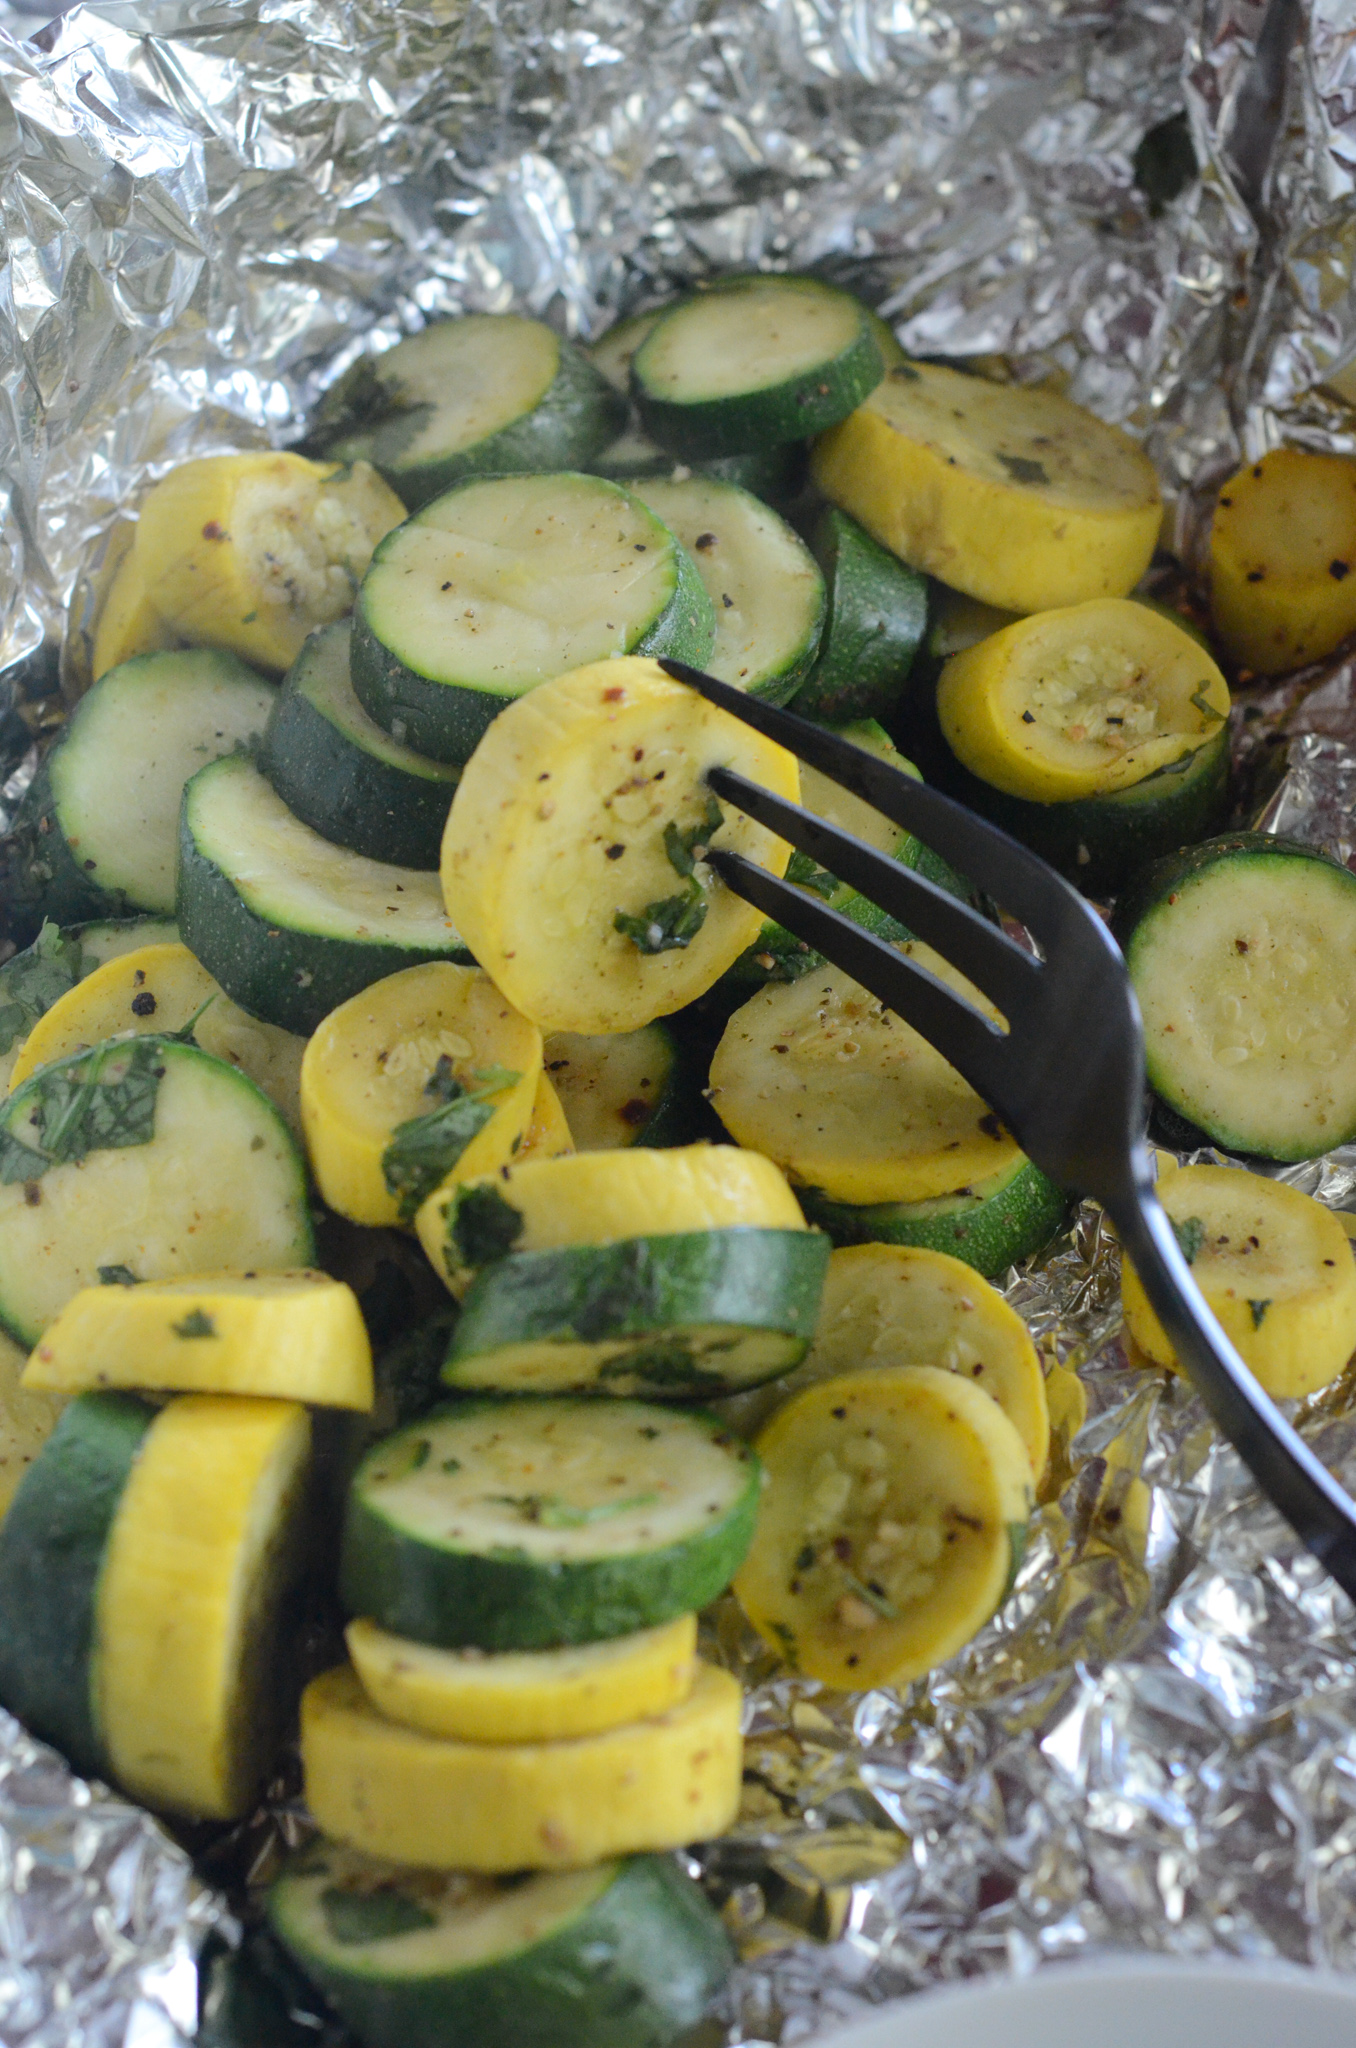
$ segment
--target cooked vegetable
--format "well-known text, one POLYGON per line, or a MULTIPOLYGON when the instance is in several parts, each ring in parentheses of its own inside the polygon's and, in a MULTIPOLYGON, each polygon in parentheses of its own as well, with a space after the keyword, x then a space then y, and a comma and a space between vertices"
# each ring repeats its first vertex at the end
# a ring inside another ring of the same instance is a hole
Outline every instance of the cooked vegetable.
POLYGON ((373 1855, 426 1868, 497 1872, 578 1868, 620 1854, 676 1848, 723 1832, 738 1814, 742 1756, 740 1686, 728 1673, 701 1663, 689 1698, 660 1715, 595 1734, 541 1743, 468 1743, 430 1736, 382 1719, 367 1700, 351 1667, 340 1667, 311 1682, 302 1700, 301 1750, 308 1807, 325 1833, 373 1855))
MULTIPOLYGON (((1303 1398, 1337 1376, 1356 1349, 1356 1261, 1339 1217, 1310 1196, 1287 1184, 1233 1168, 1198 1165, 1161 1171, 1157 1189, 1208 1305, 1245 1361, 1268 1393, 1281 1397, 1303 1398)), ((1149 1303, 1131 1263, 1123 1264, 1122 1284, 1127 1330, 1142 1353, 1153 1363, 1180 1370, 1173 1347, 1149 1303)))
POLYGON ((466 958, 466 947, 446 916, 436 880, 425 872, 385 865, 332 846, 293 816, 249 758, 239 754, 198 772, 185 792, 181 829, 179 919, 185 942, 231 996, 253 1015, 290 1031, 309 1034, 332 1009, 373 982, 401 968, 437 958, 466 958))
POLYGON ((371 1348, 356 1297, 350 1287, 319 1271, 261 1274, 220 1273, 175 1280, 131 1282, 108 1279, 73 1296, 39 1340, 24 1372, 23 1387, 47 1391, 130 1389, 263 1396, 365 1412, 373 1406, 371 1348))
POLYGON ((345 1608, 393 1633, 451 1648, 473 1644, 488 1650, 533 1650, 630 1634, 699 1608, 724 1588, 747 1547, 757 1509, 759 1474, 756 1458, 709 1416, 626 1401, 537 1400, 462 1401, 422 1418, 373 1448, 353 1479, 343 1538, 340 1585, 345 1608))
POLYGON ((570 1032, 553 1033, 544 1041, 544 1063, 568 1121, 575 1149, 589 1151, 631 1147, 643 1141, 649 1146, 677 1142, 692 1119, 686 1111, 683 1062, 671 1028, 658 1021, 635 1031, 592 1036, 570 1032))
POLYGON ((692 560, 664 524, 627 492, 604 478, 567 474, 473 480, 438 498, 390 536, 376 554, 358 597, 351 645, 352 685, 371 716, 397 739, 438 760, 464 762, 504 706, 564 672, 625 654, 669 654, 702 665, 711 651, 715 629, 712 608, 692 560))
POLYGON ((795 709, 807 717, 832 723, 887 716, 900 697, 928 622, 927 581, 879 545, 853 518, 829 505, 816 521, 811 544, 827 583, 827 612, 816 663, 796 694, 795 709))
POLYGON ((65 1396, 27 1390, 21 1383, 28 1352, 0 1333, 0 1522, 7 1511, 16 1489, 51 1434, 67 1403, 65 1396))
POLYGON ((621 430, 627 409, 588 357, 541 322, 511 314, 470 314, 434 322, 379 355, 364 355, 327 395, 317 417, 317 440, 326 452, 350 462, 361 457, 374 463, 410 508, 421 506, 466 476, 558 470, 582 466, 621 430))
POLYGON ((442 875, 447 907, 479 962, 518 1008, 547 1031, 604 1032, 632 1030, 685 1005, 709 987, 756 935, 761 916, 718 883, 701 856, 711 841, 782 873, 790 849, 738 812, 725 818, 703 784, 708 767, 719 762, 794 800, 800 783, 795 758, 663 674, 653 661, 599 662, 542 686, 496 719, 461 779, 444 841, 442 875))
POLYGON ((0 1104, 0 1326, 31 1347, 76 1291, 99 1283, 102 1268, 140 1281, 208 1271, 278 1271, 314 1263, 304 1167, 279 1113, 247 1078, 195 1046, 171 1039, 142 1037, 94 1048, 43 1068, 0 1104))
POLYGON ((521 1143, 514 1157, 517 1163, 526 1163, 529 1158, 554 1158, 573 1151, 576 1146, 559 1096, 544 1071, 538 1077, 531 1115, 521 1143))
POLYGON ((438 1736, 486 1743, 553 1741, 595 1733, 665 1711, 689 1698, 696 1674, 696 1616, 688 1613, 662 1625, 608 1641, 541 1650, 488 1653, 441 1649, 389 1634, 364 1619, 349 1623, 346 1634, 349 1651, 364 1690, 376 1709, 389 1720, 438 1736))
POLYGON ((904 1684, 952 1656, 983 1626, 1006 1596, 1022 1553, 1031 1501, 1031 1467, 1022 1439, 999 1405, 970 1380, 929 1366, 898 1366, 838 1375, 803 1391, 778 1412, 756 1440, 768 1475, 753 1546, 735 1581, 735 1590, 754 1627, 800 1673, 829 1685, 853 1689, 904 1684))
POLYGON ((94 676, 137 655, 183 645, 220 647, 276 672, 294 662, 309 631, 348 612, 378 540, 405 517, 404 506, 366 461, 342 467, 278 450, 207 457, 181 464, 154 485, 143 500, 129 551, 118 570, 95 632, 94 676))
POLYGON ((718 1916, 671 1857, 644 1856, 565 1873, 493 1880, 464 1873, 405 1873, 321 1839, 292 1860, 270 1890, 267 1913, 276 1934, 368 2048, 474 2048, 553 2048, 663 2048, 696 2023, 731 1967, 731 1950, 718 1916))
POLYGON ((262 764, 276 791, 296 816, 327 840, 373 859, 430 871, 438 866, 441 838, 459 769, 423 758, 377 725, 357 698, 349 674, 350 621, 344 620, 311 635, 285 678, 264 737, 262 764))
POLYGON ((1149 1082, 1170 1107, 1228 1149, 1286 1161, 1312 1157, 1356 1136, 1356 877, 1312 847, 1262 834, 1240 833, 1217 838, 1153 864, 1118 905, 1117 927, 1144 1021, 1149 1082))
POLYGON ((785 703, 799 688, 817 655, 825 612, 825 584, 814 558, 795 530, 755 496, 731 483, 695 476, 682 480, 637 481, 633 491, 666 525, 690 553, 713 606, 715 643, 702 666, 719 678, 776 703, 785 703))
POLYGON ((1220 489, 1211 530, 1210 567, 1212 623, 1219 640, 1235 662, 1262 675, 1282 672, 1323 658, 1356 629, 1356 581, 1347 580, 1356 565, 1356 463, 1347 457, 1282 447, 1237 471, 1220 489))
POLYGON ((1043 1247, 1065 1220, 1070 1198, 1020 1152, 994 1173, 943 1195, 911 1202, 852 1204, 832 1200, 814 1188, 798 1191, 807 1217, 840 1246, 879 1243, 916 1247, 953 1256, 989 1278, 1043 1247))
POLYGON ((631 386, 645 429, 686 462, 802 439, 844 419, 880 381, 884 364, 865 311, 850 295, 810 277, 754 276, 725 280, 682 301, 662 314, 631 358, 631 386))
POLYGON ((615 390, 625 397, 629 397, 631 364, 636 352, 667 308, 660 307, 618 320, 595 342, 589 347, 588 356, 593 365, 615 390))
POLYGON ((904 561, 991 605, 1028 613, 1128 593, 1148 566, 1159 532, 1162 505, 1153 464, 1125 434, 1053 392, 1032 386, 1000 385, 933 363, 896 364, 858 410, 818 441, 811 469, 818 488, 904 561))
POLYGON ((0 964, 0 1088, 8 1085, 27 1035, 50 1008, 101 961, 94 946, 84 947, 81 931, 117 933, 128 941, 120 950, 130 950, 140 943, 144 925, 149 942, 163 935, 178 936, 173 926, 158 920, 134 919, 99 926, 62 928, 45 919, 31 943, 0 964))
POLYGON ((509 1162, 528 1128, 541 1069, 541 1036, 476 968, 435 961, 386 977, 343 1004, 321 1023, 308 1043, 301 1071, 302 1114, 311 1164, 326 1204, 356 1222, 376 1226, 410 1220, 427 1197, 445 1183, 495 1171, 509 1162))

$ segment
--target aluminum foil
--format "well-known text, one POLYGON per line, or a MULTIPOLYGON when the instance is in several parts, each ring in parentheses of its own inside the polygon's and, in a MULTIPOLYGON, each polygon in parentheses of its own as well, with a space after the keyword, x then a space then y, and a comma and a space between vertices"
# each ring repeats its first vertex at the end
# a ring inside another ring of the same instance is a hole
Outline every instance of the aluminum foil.
MULTIPOLYGON (((7 828, 47 730, 88 677, 88 627, 108 557, 143 484, 188 455, 295 439, 316 396, 353 358, 450 309, 529 309, 579 337, 710 268, 814 266, 861 289, 917 352, 983 359, 994 373, 1051 380, 1146 440, 1175 505, 1175 545, 1190 575, 1212 482, 1281 436, 1356 450, 1342 374, 1356 359, 1352 192, 1356 147, 1356 0, 584 0, 151 0, 74 9, 55 23, 0 1, 0 545, 0 833, 7 828)), ((694 1857, 744 1955, 706 2044, 802 2042, 873 2003, 936 1982, 1124 1948, 1272 1956, 1356 1969, 1356 1636, 1350 1609, 1259 1498, 1182 1383, 1131 1366, 1120 1341, 1116 1247, 1088 1209, 1050 1254, 1006 1283, 1045 1355, 1056 1428, 1051 1472, 1015 1597, 963 1655, 906 1694, 830 1695, 779 1670, 726 1601, 708 1618, 708 1643, 748 1684, 748 1798, 737 1829, 694 1857)), ((193 2032, 192 1953, 234 1906, 304 1824, 288 1785, 197 1866, 148 1818, 82 1782, 0 1716, 0 2038, 18 2044, 169 2043, 193 2032)), ((1256 692, 1239 709, 1236 752, 1269 825, 1356 857, 1356 666, 1339 661, 1256 692)), ((1328 1463, 1356 1483, 1356 1431, 1347 1379, 1305 1405, 1300 1422, 1328 1463)), ((1356 1157, 1340 1154, 1285 1175, 1356 1213, 1356 1157)))

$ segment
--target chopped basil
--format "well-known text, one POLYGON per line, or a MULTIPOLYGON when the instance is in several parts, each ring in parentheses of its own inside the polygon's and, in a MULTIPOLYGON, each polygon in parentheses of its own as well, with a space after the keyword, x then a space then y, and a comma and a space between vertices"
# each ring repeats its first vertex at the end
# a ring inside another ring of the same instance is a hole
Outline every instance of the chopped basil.
POLYGON ((661 1496, 652 1491, 626 1499, 601 1503, 585 1508, 572 1506, 555 1495, 487 1496, 493 1503, 512 1507, 526 1522, 553 1529, 573 1529, 587 1527, 633 1510, 654 1505, 661 1496))
POLYGON ((1000 452, 997 457, 1017 484, 1049 485, 1050 479, 1044 465, 1038 460, 1020 456, 1010 456, 1000 452))
POLYGON ((655 901, 647 905, 638 916, 618 911, 613 919, 614 929, 632 941, 642 953, 653 955, 669 950, 685 948, 703 927, 709 907, 705 894, 694 876, 686 893, 655 901))
POLYGON ((1170 1219, 1173 1232, 1183 1256, 1189 1266, 1193 1264, 1205 1240, 1206 1232, 1203 1221, 1198 1217, 1191 1217, 1181 1222, 1170 1219))
POLYGON ((156 1100, 164 1069, 164 1039, 148 1035, 138 1039, 110 1042, 41 1070, 11 1098, 8 1125, 0 1130, 0 1185, 36 1181, 54 1165, 77 1162, 96 1150, 128 1148, 149 1143, 154 1137, 156 1100), (25 1143, 13 1134, 16 1122, 31 1135, 25 1143))
POLYGON ((116 1285, 129 1287, 141 1284, 139 1279, 125 1264, 98 1265, 97 1271, 100 1284, 106 1286, 116 1285))
POLYGON ((490 1263, 508 1254, 524 1229, 523 1216, 490 1184, 458 1188, 448 1211, 446 1234, 449 1251, 456 1255, 448 1260, 449 1270, 490 1263))
POLYGON ((1257 1300, 1249 1298, 1248 1303, 1254 1330, 1259 1329, 1271 1304, 1271 1298, 1257 1300))
POLYGON ((663 837, 666 855, 677 873, 685 879, 693 878, 696 862, 704 856, 710 841, 723 822, 723 813, 717 800, 708 794, 705 814, 699 824, 683 832, 673 820, 666 826, 663 837))
POLYGON ((810 890, 829 901, 837 892, 840 885, 836 877, 816 864, 810 855, 797 848, 792 854, 784 878, 793 885, 810 890))
POLYGON ((1210 702, 1207 693, 1210 685, 1204 682, 1191 696, 1189 701, 1201 713, 1202 717, 1213 720, 1217 724, 1223 722, 1223 714, 1210 702))
POLYGON ((217 1334, 213 1318, 199 1308, 194 1308, 181 1320, 172 1324, 172 1329, 176 1335, 183 1339, 215 1338, 217 1334))
POLYGON ((82 950, 79 940, 64 937, 58 925, 45 919, 35 941, 0 967, 0 1056, 9 1053, 31 1030, 38 1020, 81 978, 82 950))
POLYGON ((469 1089, 455 1078, 449 1058, 441 1056, 425 1087, 425 1093, 438 1097, 442 1106, 397 1125, 382 1155, 382 1172, 388 1192, 397 1199, 400 1221, 409 1223, 424 1200, 443 1182, 471 1141, 495 1114, 492 1098, 521 1077, 515 1072, 496 1066, 475 1074, 476 1087, 469 1089))
POLYGON ((433 1927, 437 1924, 436 1916, 405 1893, 390 1888, 360 1893, 333 1886, 321 1893, 319 1901, 330 1937, 338 1944, 346 1946, 370 1943, 433 1927))

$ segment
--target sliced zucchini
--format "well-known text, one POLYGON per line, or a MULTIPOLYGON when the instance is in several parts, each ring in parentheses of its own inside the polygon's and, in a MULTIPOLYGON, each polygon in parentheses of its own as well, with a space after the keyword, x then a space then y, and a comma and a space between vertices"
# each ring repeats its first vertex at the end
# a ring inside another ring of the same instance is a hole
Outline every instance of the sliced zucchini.
POLYGON ((544 1071, 538 1078, 530 1119, 514 1158, 517 1163, 524 1163, 531 1158, 555 1158, 573 1151, 576 1146, 559 1096, 544 1071))
POLYGON ((352 685, 372 717, 396 738, 437 760, 465 762, 496 715, 521 695, 570 670, 625 654, 667 654, 702 665, 711 652, 715 630, 712 607, 691 558, 664 524, 620 486, 598 476, 566 474, 474 480, 440 496, 399 529, 379 548, 358 596, 351 643, 352 685))
POLYGON ((1219 640, 1234 661, 1260 675, 1281 672, 1324 658, 1356 629, 1356 583, 1348 579, 1356 563, 1356 466, 1350 458, 1297 448, 1279 448, 1239 470, 1220 489, 1210 535, 1210 580, 1212 623, 1219 640))
POLYGON ((1222 674, 1194 637, 1148 606, 1107 598, 1017 621, 948 661, 938 684, 938 713, 945 740, 971 775, 1012 796, 1043 804, 1090 798, 1130 787, 1198 750, 1227 724, 1231 699, 1222 674))
POLYGON ((51 1434, 68 1401, 63 1395, 28 1390, 20 1383, 29 1353, 0 1333, 0 1522, 7 1512, 19 1484, 51 1434))
POLYGON ((146 656, 109 672, 81 699, 29 789, 18 817, 20 856, 16 890, 58 923, 123 915, 138 910, 172 914, 175 910, 179 812, 185 783, 206 762, 262 735, 275 697, 273 688, 233 655, 202 649, 146 656))
POLYGON ((1062 1225, 1069 1210, 1069 1196, 1021 1153, 991 1175, 941 1196, 910 1202, 857 1205, 834 1201, 812 1187, 798 1191, 807 1217, 839 1246, 881 1243, 916 1247, 953 1256, 990 1279, 1043 1247, 1062 1225))
POLYGON ((327 840, 370 858, 419 869, 437 869, 442 833, 460 769, 424 758, 394 739, 368 715, 353 689, 349 669, 350 621, 342 620, 311 635, 285 678, 265 733, 261 759, 269 780, 293 813, 327 840))
POLYGON ((575 1150, 586 1151, 617 1149, 644 1142, 650 1147, 682 1142, 690 1119, 684 1099, 684 1068, 673 1033, 667 1025, 657 1021, 636 1031, 592 1036, 568 1032, 554 1033, 544 1042, 544 1063, 567 1119, 575 1150))
POLYGON ((63 935, 68 941, 78 942, 81 949, 80 974, 87 974, 110 959, 119 957, 144 945, 173 943, 179 939, 178 927, 174 919, 140 916, 123 919, 91 920, 69 928, 63 935))
POLYGON ((507 1393, 606 1393, 648 1398, 704 1398, 728 1394, 787 1372, 803 1357, 813 1331, 829 1248, 826 1237, 800 1228, 772 1231, 745 1228, 633 1237, 605 1246, 583 1244, 547 1251, 512 1253, 481 1271, 467 1293, 442 1376, 450 1387, 507 1393))
POLYGON ((740 813, 721 815, 703 781, 710 766, 721 763, 794 800, 800 785, 794 757, 665 675, 652 660, 605 661, 557 678, 511 707, 490 729, 460 782, 443 845, 442 879, 446 903, 476 957, 512 1002, 546 1032, 604 1033, 637 1029, 703 994, 755 936, 762 919, 716 879, 702 857, 708 842, 740 852, 778 875, 784 871, 790 848, 740 813))
POLYGON ((1134 884, 1118 908, 1116 926, 1143 1017, 1149 1081, 1168 1106, 1226 1148, 1284 1161, 1313 1157, 1356 1137, 1356 877, 1313 847, 1261 834, 1239 833, 1217 838, 1157 862, 1134 884))
POLYGON ((688 1699, 662 1714, 588 1736, 537 1743, 470 1743, 435 1737, 387 1721, 371 1706, 350 1666, 340 1667, 311 1682, 302 1700, 301 1750, 307 1805, 324 1833, 373 1855, 426 1868, 498 1873, 579 1868, 620 1854, 669 1849, 724 1833, 738 1814, 741 1786, 741 1689, 731 1674, 701 1663, 688 1699))
POLYGON ((608 1641, 546 1650, 497 1653, 440 1649, 386 1633, 367 1620, 350 1621, 345 1635, 353 1664, 370 1702, 389 1720, 436 1736, 486 1743, 554 1741, 596 1733, 669 1710, 689 1697, 697 1671, 695 1614, 685 1614, 663 1625, 608 1641))
POLYGON ((825 584, 814 558, 795 530, 755 496, 733 483, 693 476, 684 481, 640 480, 632 488, 689 551, 713 606, 716 642, 703 666, 720 679, 776 703, 784 703, 800 688, 818 653, 825 612, 825 584))
POLYGON ((820 490, 905 561, 987 604, 1024 613, 1128 594, 1148 566, 1161 526, 1161 500, 1154 466, 1128 436, 1051 391, 1033 386, 1001 385, 936 364, 912 361, 895 365, 857 411, 821 438, 812 455, 812 474, 820 490))
POLYGON ((579 1871, 495 1880, 458 1873, 404 1872, 320 1839, 291 1861, 268 1893, 268 1916, 276 1935, 368 2048, 506 2048, 664 2048, 696 2023, 729 1972, 732 1956, 720 1919, 672 1857, 644 1856, 579 1871))
POLYGON ((686 462, 807 438, 843 420, 879 384, 884 365, 865 310, 851 295, 810 277, 753 276, 724 280, 665 311, 634 353, 631 365, 631 389, 647 431, 686 462))
POLYGON ((903 692, 928 621, 927 580, 882 547, 854 520, 834 506, 827 506, 816 523, 810 544, 826 581, 827 611, 818 654, 812 669, 797 692, 795 708, 806 717, 835 724, 888 716, 903 692))
MULTIPOLYGON (((756 1149, 780 1165, 794 1184, 812 1187, 833 1201, 853 1205, 924 1201, 985 1179, 1021 1158, 1015 1140, 951 1064, 916 1032, 841 970, 827 966, 788 985, 771 986, 750 999, 730 1020, 711 1066, 711 1101, 739 1145, 756 1149)), ((899 949, 993 1019, 999 1015, 984 996, 931 948, 908 940, 899 949)))
POLYGON ((253 1395, 368 1412, 373 1404, 371 1348, 356 1296, 350 1287, 318 1271, 266 1274, 225 1273, 132 1284, 105 1283, 76 1293, 46 1330, 31 1355, 22 1382, 26 1389, 67 1392, 113 1389, 253 1395))
POLYGON ((636 352, 667 308, 659 307, 618 320, 588 349, 589 360, 615 391, 626 397, 630 391, 632 362, 636 352))
POLYGON ((231 997, 256 1018, 307 1035, 340 1003, 399 968, 438 958, 466 959, 468 950, 446 916, 437 881, 425 872, 386 865, 334 847, 294 817, 248 757, 236 754, 197 773, 184 793, 178 915, 185 942, 231 997))
POLYGON ((410 508, 421 506, 466 476, 548 471, 582 466, 620 431, 627 411, 606 375, 583 353, 539 321, 512 314, 469 314, 434 322, 379 355, 363 356, 326 396, 317 415, 316 440, 324 450, 347 462, 366 457, 380 470, 410 508))
POLYGON ((331 1208, 359 1223, 377 1227, 410 1220, 428 1195, 445 1184, 496 1171, 511 1160, 529 1125, 542 1061, 542 1037, 478 969, 437 962, 403 970, 374 984, 331 1013, 311 1036, 301 1067, 301 1102, 308 1152, 321 1194, 331 1208))
POLYGON ((348 612, 377 542, 406 516, 404 506, 365 460, 344 467, 275 450, 201 458, 178 466, 152 488, 141 505, 130 550, 119 568, 95 631, 94 676, 135 656, 162 648, 202 646, 224 648, 268 670, 282 672, 295 660, 309 631, 348 612))
MULTIPOLYGON (((1157 1190, 1212 1313, 1267 1393, 1284 1398, 1304 1398, 1337 1377, 1356 1350, 1356 1261, 1340 1218, 1312 1197, 1281 1182, 1234 1168, 1199 1165, 1161 1171, 1157 1190)), ((1127 1332, 1150 1362, 1181 1371, 1173 1346, 1148 1301, 1132 1264, 1123 1262, 1122 1286, 1127 1332)))
POLYGON ((354 1475, 343 1536, 339 1589, 347 1611, 401 1635, 451 1648, 473 1644, 488 1650, 540 1649, 625 1635, 699 1608, 723 1590, 747 1547, 757 1510, 759 1475, 756 1458, 713 1417, 620 1399, 606 1402, 530 1399, 498 1402, 464 1401, 434 1412, 375 1446, 354 1475))
POLYGON ((104 1269, 116 1279, 150 1280, 215 1271, 279 1271, 315 1263, 304 1166, 279 1112, 247 1078, 191 1043, 145 1036, 102 1046, 44 1067, 0 1105, 0 1326, 30 1348, 79 1288, 98 1285, 104 1269))
POLYGON ((756 1630, 801 1674, 844 1689, 904 1685, 956 1654, 1005 1599, 1021 1557, 1032 1500, 1031 1467, 1021 1437, 994 1400, 960 1375, 923 1366, 895 1366, 838 1375, 803 1391, 782 1408, 756 1440, 768 1474, 753 1547, 735 1579, 735 1592, 756 1630))

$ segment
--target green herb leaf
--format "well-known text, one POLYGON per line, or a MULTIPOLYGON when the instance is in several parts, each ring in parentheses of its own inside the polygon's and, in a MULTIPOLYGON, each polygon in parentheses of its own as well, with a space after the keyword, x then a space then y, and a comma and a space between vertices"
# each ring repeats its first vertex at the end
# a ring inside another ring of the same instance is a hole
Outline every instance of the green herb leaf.
POLYGON ((810 890, 827 900, 831 900, 838 891, 840 885, 836 877, 816 864, 810 855, 797 848, 792 854, 784 879, 795 886, 810 890))
POLYGON ((1027 485, 1049 485, 1050 479, 1042 461, 1021 456, 1011 456, 999 452, 998 458, 1016 483, 1027 485))
POLYGON ((687 947, 703 926, 709 908, 705 894, 694 877, 687 893, 652 902, 637 916, 618 911, 614 917, 614 929, 632 941, 642 953, 650 955, 687 947))
POLYGON ((1223 723, 1224 715, 1208 700, 1209 683, 1203 683, 1191 696, 1189 701, 1203 716, 1217 724, 1223 723))
POLYGON ((449 1271, 488 1264, 508 1254, 524 1230, 524 1218, 491 1184, 458 1188, 448 1210, 446 1233, 449 1271))
POLYGON ((1170 1219, 1172 1230, 1184 1258, 1189 1266, 1193 1264, 1205 1240, 1206 1230, 1202 1219, 1193 1216, 1180 1222, 1170 1219))
POLYGON ((45 1012, 81 978, 82 950, 79 940, 64 938, 57 924, 46 919, 33 943, 0 966, 0 1056, 11 1051, 30 1031, 45 1012))
POLYGON ((661 1496, 652 1491, 626 1499, 601 1503, 588 1507, 576 1507, 562 1500, 559 1496, 530 1494, 521 1496, 494 1495, 485 1497, 492 1503, 512 1507, 524 1521, 551 1529, 579 1529, 615 1518, 627 1512, 657 1504, 661 1496))
POLYGON ((129 1287, 141 1284, 139 1278, 125 1264, 98 1265, 97 1271, 100 1284, 106 1286, 116 1285, 129 1287))
POLYGON ((900 1610, 884 1595, 879 1593, 845 1566, 839 1565, 837 1570, 848 1589, 870 1607, 883 1619, 896 1620, 900 1618, 900 1610))
POLYGON ((96 1150, 125 1148, 149 1143, 154 1138, 156 1100, 164 1069, 164 1039, 155 1035, 111 1042, 43 1069, 11 1099, 8 1127, 0 1128, 0 1185, 38 1180, 54 1165, 77 1162, 96 1150), (16 1121, 25 1134, 22 1142, 13 1129, 16 1121))
POLYGON ((345 1946, 366 1944, 433 1927, 437 1924, 436 1916, 408 1895, 395 1889, 360 1893, 333 1886, 322 1892, 319 1900, 329 1936, 338 1944, 345 1946))
POLYGON ((677 873, 686 879, 693 877, 697 859, 703 858, 710 841, 724 821, 720 803, 709 793, 702 822, 684 832, 673 820, 665 828, 663 839, 666 855, 677 873))
POLYGON ((213 1318, 199 1308, 194 1308, 181 1320, 170 1325, 175 1334, 183 1339, 215 1338, 217 1334, 213 1318))
POLYGON ((1271 1298, 1257 1300, 1249 1298, 1248 1304, 1251 1315, 1254 1330, 1259 1329, 1271 1304, 1271 1298))
POLYGON ((495 1114, 491 1098, 521 1077, 515 1072, 497 1066, 475 1075, 478 1086, 469 1090, 450 1073, 451 1062, 442 1056, 425 1086, 425 1092, 441 1097, 441 1107, 396 1126, 382 1156, 383 1175, 388 1192, 397 1199, 401 1222, 410 1222, 422 1203, 447 1177, 471 1141, 495 1114))

